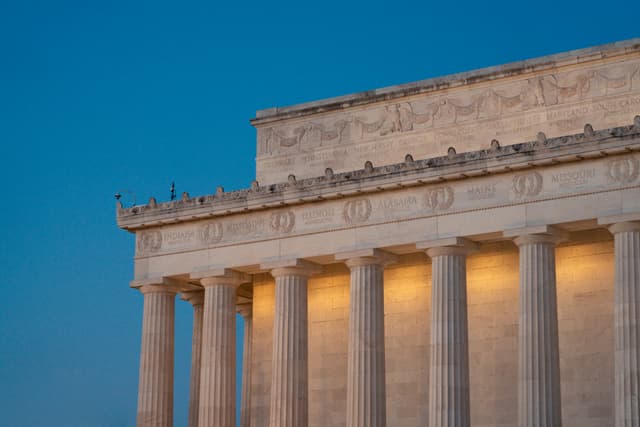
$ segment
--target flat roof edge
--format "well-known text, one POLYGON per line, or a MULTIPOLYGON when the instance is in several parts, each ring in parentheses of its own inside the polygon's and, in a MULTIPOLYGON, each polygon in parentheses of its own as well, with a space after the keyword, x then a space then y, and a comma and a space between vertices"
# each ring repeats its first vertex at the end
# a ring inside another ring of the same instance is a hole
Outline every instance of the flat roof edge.
POLYGON ((631 53, 640 52, 640 37, 621 41, 590 47, 499 65, 438 77, 366 91, 282 107, 276 107, 258 110, 255 118, 250 121, 252 125, 258 126, 264 123, 314 114, 414 95, 501 78, 517 74, 592 61, 600 59, 625 55, 631 53))

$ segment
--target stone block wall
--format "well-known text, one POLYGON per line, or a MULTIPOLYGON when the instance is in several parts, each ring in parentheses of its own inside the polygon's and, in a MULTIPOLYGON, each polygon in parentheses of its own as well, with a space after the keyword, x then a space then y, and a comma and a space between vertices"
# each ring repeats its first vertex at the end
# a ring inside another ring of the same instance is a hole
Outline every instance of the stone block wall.
POLYGON ((614 308, 614 259, 612 238, 606 231, 599 233, 589 233, 579 236, 580 241, 576 244, 558 248, 557 255, 558 306, 562 404, 564 427, 609 427, 614 425, 614 332, 613 328, 614 308))
POLYGON ((468 258, 467 265, 468 310, 469 328, 469 354, 471 402, 471 419, 474 426, 513 426, 517 424, 518 324, 519 260, 517 247, 509 241, 482 245, 481 252, 468 258))

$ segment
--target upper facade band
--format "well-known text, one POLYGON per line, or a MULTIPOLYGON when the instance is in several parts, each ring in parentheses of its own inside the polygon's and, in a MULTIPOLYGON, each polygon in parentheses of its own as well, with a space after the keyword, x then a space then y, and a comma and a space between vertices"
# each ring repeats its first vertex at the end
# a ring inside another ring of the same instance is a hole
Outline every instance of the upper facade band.
POLYGON ((416 252, 415 242, 471 236, 478 241, 501 239, 503 231, 561 224, 572 231, 597 227, 596 219, 615 216, 636 218, 640 208, 639 186, 640 168, 640 115, 632 125, 596 131, 586 124, 583 134, 547 139, 542 132, 537 140, 505 147, 496 144, 490 149, 423 160, 408 159, 402 163, 251 189, 130 208, 117 207, 120 227, 136 232, 136 280, 177 275, 193 271, 230 268, 252 273, 260 270, 260 264, 281 259, 309 259, 321 263, 333 261, 332 254, 356 249, 381 248, 394 253, 416 252))
POLYGON ((327 167, 339 173, 359 169, 367 160, 377 164, 401 163, 408 152, 417 158, 441 157, 452 145, 459 152, 476 151, 486 147, 493 138, 505 145, 534 140, 539 131, 551 137, 580 133, 585 123, 590 123, 597 129, 616 127, 628 122, 640 109, 640 38, 621 42, 433 79, 283 108, 275 108, 259 111, 252 123, 257 129, 256 179, 262 184, 285 182, 289 173, 303 179, 322 175, 327 167))
POLYGON ((259 112, 253 123, 258 129, 258 179, 248 189, 191 197, 185 192, 181 200, 159 203, 152 197, 147 205, 127 207, 117 204, 117 225, 136 234, 135 281, 161 277, 186 277, 195 271, 232 268, 247 273, 260 272, 265 262, 300 258, 320 264, 335 262, 334 254, 347 251, 376 248, 398 255, 418 251, 417 242, 463 237, 479 241, 502 240, 504 231, 534 227, 560 226, 565 232, 597 228, 601 218, 637 218, 640 207, 640 39, 510 65, 296 106, 259 112), (339 133, 335 125, 341 119, 344 126, 339 133))

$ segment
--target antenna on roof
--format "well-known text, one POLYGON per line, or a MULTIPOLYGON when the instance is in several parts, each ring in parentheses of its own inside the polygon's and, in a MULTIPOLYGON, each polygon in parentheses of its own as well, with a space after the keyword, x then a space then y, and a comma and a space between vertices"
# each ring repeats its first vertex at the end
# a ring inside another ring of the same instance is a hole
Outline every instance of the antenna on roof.
POLYGON ((170 188, 170 200, 172 201, 176 199, 175 182, 172 181, 170 188))

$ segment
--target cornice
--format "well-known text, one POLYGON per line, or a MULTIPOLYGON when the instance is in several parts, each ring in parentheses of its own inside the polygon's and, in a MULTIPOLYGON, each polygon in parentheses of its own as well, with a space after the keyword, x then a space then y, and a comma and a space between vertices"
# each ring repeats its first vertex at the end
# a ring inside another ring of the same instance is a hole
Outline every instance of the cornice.
POLYGON ((133 232, 139 229, 272 208, 346 197, 359 194, 380 192, 388 190, 503 173, 521 169, 571 162, 640 150, 640 116, 636 116, 633 125, 594 131, 589 124, 585 125, 583 133, 552 138, 539 133, 536 140, 501 147, 498 141, 492 141, 489 148, 471 152, 457 153, 451 148, 447 156, 415 160, 410 155, 406 156, 405 162, 375 167, 368 161, 363 169, 335 174, 329 168, 323 176, 298 180, 292 174, 287 182, 261 187, 257 181, 253 182, 251 188, 228 192, 219 191, 215 194, 190 198, 186 194, 182 200, 158 203, 152 198, 149 204, 124 209, 118 201, 116 208, 117 222, 120 228, 133 232))

